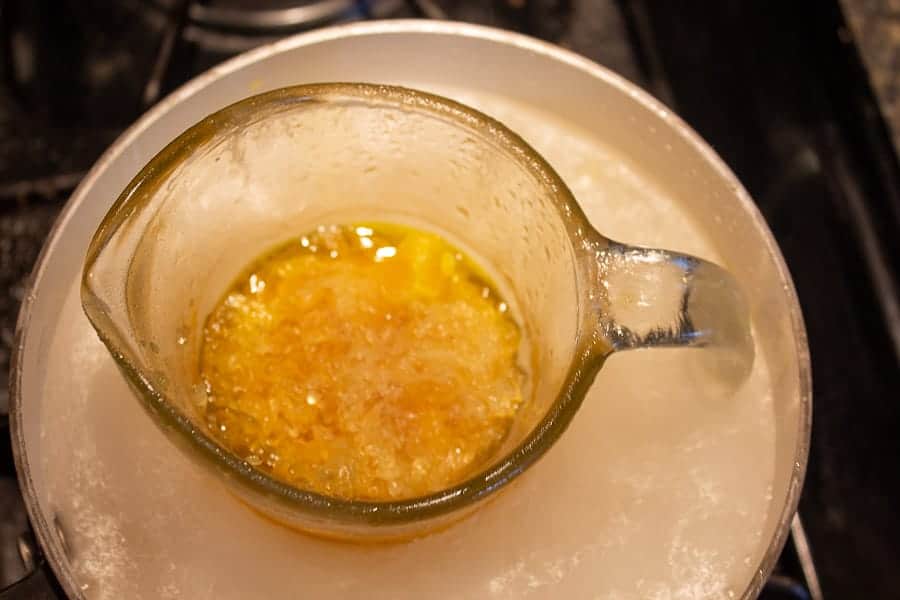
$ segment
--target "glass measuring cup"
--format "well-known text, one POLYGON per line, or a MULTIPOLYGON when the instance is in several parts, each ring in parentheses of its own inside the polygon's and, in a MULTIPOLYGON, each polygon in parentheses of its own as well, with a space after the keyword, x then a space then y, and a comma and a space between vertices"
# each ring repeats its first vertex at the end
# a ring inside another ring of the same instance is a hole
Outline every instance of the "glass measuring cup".
POLYGON ((302 530, 349 539, 397 539, 430 531, 465 516, 531 466, 563 433, 605 359, 615 351, 656 346, 703 346, 718 356, 721 371, 737 378, 749 369, 753 355, 746 309, 733 279, 718 266, 684 254, 632 247, 610 241, 593 229, 558 174, 518 136, 483 114, 444 98, 396 87, 361 84, 322 84, 286 88, 250 98, 213 114, 179 136, 134 178, 99 226, 88 251, 82 288, 84 310, 152 418, 186 453, 218 474, 241 499, 270 517, 302 530), (533 353, 530 401, 519 412, 509 436, 483 470, 457 485, 424 497, 392 502, 347 501, 300 489, 275 480, 225 449, 207 432, 201 414, 205 395, 198 381, 199 343, 204 319, 233 278, 253 257, 322 223, 365 221, 402 221, 439 232, 484 263, 512 301, 533 353))

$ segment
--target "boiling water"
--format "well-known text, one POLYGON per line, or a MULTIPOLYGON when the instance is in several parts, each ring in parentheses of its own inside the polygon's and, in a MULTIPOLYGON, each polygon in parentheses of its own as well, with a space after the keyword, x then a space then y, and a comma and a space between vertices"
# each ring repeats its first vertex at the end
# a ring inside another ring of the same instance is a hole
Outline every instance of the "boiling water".
MULTIPOLYGON (((698 379, 702 350, 640 350, 612 357, 604 367, 571 426, 556 446, 520 481, 472 517, 442 533, 409 543, 385 546, 353 546, 311 539, 259 518, 222 489, 222 485, 183 457, 143 414, 80 311, 77 286, 73 284, 53 343, 71 350, 52 354, 43 403, 43 436, 52 440, 36 466, 46 473, 48 501, 68 544, 73 569, 87 598, 186 598, 191 600, 283 597, 332 598, 514 598, 679 599, 739 597, 763 553, 762 528, 770 507, 774 459, 774 419, 766 357, 759 356, 749 380, 736 392, 724 393, 698 379)), ((543 153, 567 181, 599 231, 626 242, 666 247, 717 259, 701 231, 649 175, 579 131, 504 100, 443 91, 502 119, 543 153)))

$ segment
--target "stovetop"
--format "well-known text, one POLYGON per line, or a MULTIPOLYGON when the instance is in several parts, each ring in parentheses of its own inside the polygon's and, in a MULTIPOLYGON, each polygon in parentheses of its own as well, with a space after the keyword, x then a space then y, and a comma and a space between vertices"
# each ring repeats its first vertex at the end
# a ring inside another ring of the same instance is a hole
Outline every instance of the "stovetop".
MULTIPOLYGON (((809 0, 761 5, 747 0, 672 4, 646 0, 183 0, 8 0, 0 4, 0 335, 0 377, 6 379, 17 311, 31 267, 60 208, 94 160, 143 110, 190 77, 236 53, 287 34, 341 21, 399 17, 450 18, 517 30, 563 45, 616 71, 654 93, 694 126, 717 150, 749 189, 775 233, 796 283, 809 334, 815 387, 814 431, 807 480, 793 534, 762 598, 895 597, 900 585, 900 518, 892 503, 900 491, 900 401, 900 316, 897 275, 900 258, 900 175, 896 152, 837 0, 809 0)), ((19 538, 28 528, 8 446, 0 446, 0 588, 23 576, 19 538)), ((0 411, 5 412, 9 394, 1 386, 0 411)))

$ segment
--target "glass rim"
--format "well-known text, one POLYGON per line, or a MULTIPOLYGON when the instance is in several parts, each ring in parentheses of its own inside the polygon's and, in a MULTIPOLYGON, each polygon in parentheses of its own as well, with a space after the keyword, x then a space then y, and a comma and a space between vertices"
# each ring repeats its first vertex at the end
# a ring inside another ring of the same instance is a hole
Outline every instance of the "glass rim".
POLYGON ((335 82, 308 84, 280 88, 249 97, 214 112, 181 133, 152 158, 127 185, 102 220, 89 245, 81 283, 81 295, 86 314, 100 338, 136 391, 145 408, 190 444, 190 449, 217 469, 236 474, 239 483, 279 500, 286 508, 349 525, 387 526, 408 524, 446 515, 474 504, 505 487, 537 461, 556 442, 572 420, 606 356, 574 345, 573 358, 558 394, 542 418, 513 450, 463 481, 430 494, 394 501, 348 500, 292 486, 252 467, 210 436, 160 393, 105 331, 86 307, 88 298, 97 298, 89 282, 90 273, 107 243, 132 212, 143 207, 139 193, 160 182, 190 154, 230 125, 242 123, 263 108, 278 104, 291 105, 308 102, 376 101, 426 113, 455 122, 494 142, 550 190, 573 247, 585 236, 597 235, 569 189, 549 163, 524 140, 500 122, 468 106, 434 94, 392 85, 335 82))

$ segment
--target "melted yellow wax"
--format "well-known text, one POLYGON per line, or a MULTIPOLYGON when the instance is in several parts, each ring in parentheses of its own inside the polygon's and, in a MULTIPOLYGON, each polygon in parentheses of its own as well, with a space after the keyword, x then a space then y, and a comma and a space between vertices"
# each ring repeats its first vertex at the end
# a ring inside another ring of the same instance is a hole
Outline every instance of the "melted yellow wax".
POLYGON ((274 477, 301 488, 347 499, 396 500, 434 492, 469 477, 500 446, 523 399, 523 373, 517 362, 521 332, 502 298, 474 263, 440 236, 398 225, 328 226, 281 246, 258 260, 241 276, 209 316, 204 327, 200 370, 207 392, 205 419, 211 432, 233 452, 274 477))

